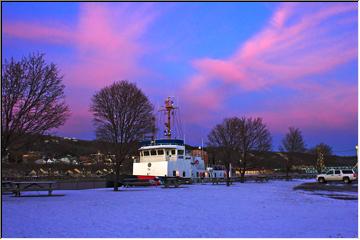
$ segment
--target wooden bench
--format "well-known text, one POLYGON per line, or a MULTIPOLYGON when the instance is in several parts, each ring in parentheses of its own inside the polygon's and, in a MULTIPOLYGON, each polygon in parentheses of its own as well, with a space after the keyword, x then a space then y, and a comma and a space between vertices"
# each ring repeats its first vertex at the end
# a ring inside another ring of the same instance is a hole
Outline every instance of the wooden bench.
POLYGON ((259 175, 261 176, 256 176, 255 181, 256 182, 268 182, 268 180, 269 180, 267 176, 263 176, 259 175))
POLYGON ((52 195, 53 187, 53 185, 57 182, 52 181, 42 182, 36 182, 32 181, 34 182, 13 182, 11 183, 15 186, 13 191, 16 197, 20 197, 21 196, 21 192, 26 191, 48 191, 48 195, 50 196, 52 195))
POLYGON ((122 185, 127 188, 129 187, 140 186, 150 186, 155 185, 151 183, 150 180, 146 179, 143 180, 134 178, 126 178, 122 181, 122 185))
MULTIPOLYGON (((227 183, 227 179, 225 178, 212 178, 211 180, 212 184, 227 183)), ((233 181, 230 177, 229 182, 230 185, 234 184, 233 183, 233 181)))

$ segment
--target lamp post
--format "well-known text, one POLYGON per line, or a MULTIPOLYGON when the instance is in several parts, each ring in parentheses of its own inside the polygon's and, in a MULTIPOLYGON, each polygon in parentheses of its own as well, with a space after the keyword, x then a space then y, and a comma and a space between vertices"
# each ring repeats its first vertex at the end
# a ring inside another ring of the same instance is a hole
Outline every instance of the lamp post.
POLYGON ((356 150, 356 154, 358 157, 358 145, 355 146, 356 150))
POLYGON ((355 146, 356 150, 356 158, 357 156, 356 168, 358 168, 358 153, 359 149, 358 145, 355 146))

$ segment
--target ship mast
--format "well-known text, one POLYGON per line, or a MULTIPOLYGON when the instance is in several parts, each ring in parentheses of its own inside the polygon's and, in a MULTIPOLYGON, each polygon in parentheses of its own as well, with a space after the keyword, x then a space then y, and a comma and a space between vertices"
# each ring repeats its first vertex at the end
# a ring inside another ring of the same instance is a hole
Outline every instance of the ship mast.
POLYGON ((167 121, 165 123, 165 128, 164 135, 169 139, 171 139, 171 114, 173 114, 173 112, 177 107, 174 106, 173 102, 169 96, 165 101, 165 107, 160 111, 165 111, 167 117, 167 121))

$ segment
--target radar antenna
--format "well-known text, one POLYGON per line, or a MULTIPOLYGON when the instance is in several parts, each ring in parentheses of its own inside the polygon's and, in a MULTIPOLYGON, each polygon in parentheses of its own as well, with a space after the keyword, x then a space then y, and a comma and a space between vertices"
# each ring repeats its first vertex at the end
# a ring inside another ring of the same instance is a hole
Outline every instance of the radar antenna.
POLYGON ((171 115, 174 115, 174 110, 178 108, 174 106, 174 104, 173 100, 169 97, 165 100, 165 105, 160 111, 166 112, 165 113, 167 117, 167 121, 165 122, 165 126, 164 135, 169 139, 171 139, 171 134, 172 136, 171 129, 171 115))

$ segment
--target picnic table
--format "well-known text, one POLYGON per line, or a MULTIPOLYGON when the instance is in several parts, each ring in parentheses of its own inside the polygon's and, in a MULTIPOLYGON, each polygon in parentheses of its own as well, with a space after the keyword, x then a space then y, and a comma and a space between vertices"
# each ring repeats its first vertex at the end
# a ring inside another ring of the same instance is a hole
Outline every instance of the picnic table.
POLYGON ((13 188, 12 183, 11 181, 2 181, 2 187, 1 185, 2 191, 2 193, 10 193, 8 192, 12 193, 13 192, 13 188))
POLYGON ((12 183, 15 187, 13 191, 16 197, 20 197, 22 191, 48 191, 48 195, 50 196, 52 195, 53 187, 53 185, 57 182, 51 181, 41 181, 43 182, 35 181, 23 181, 21 182, 12 182, 12 183))

